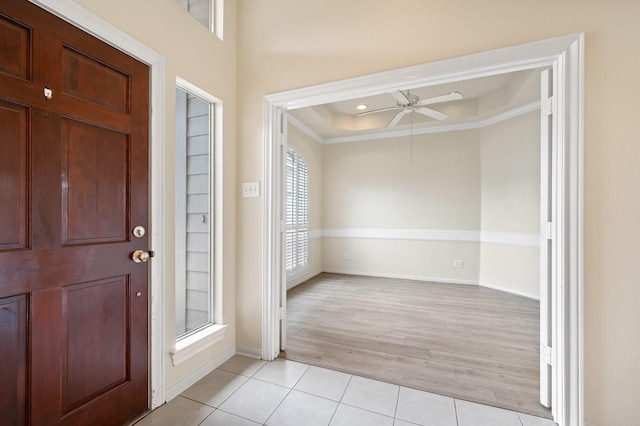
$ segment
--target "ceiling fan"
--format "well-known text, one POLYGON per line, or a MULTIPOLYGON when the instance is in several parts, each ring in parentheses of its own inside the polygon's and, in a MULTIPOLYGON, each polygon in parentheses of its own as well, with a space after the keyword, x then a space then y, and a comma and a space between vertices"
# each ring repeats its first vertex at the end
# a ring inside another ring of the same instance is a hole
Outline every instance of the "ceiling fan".
POLYGON ((427 105, 462 99, 463 95, 459 92, 453 92, 443 95, 427 98, 421 100, 418 96, 410 94, 409 89, 405 92, 403 91, 389 92, 397 101, 396 106, 389 107, 358 113, 357 116, 362 116, 392 110, 400 110, 391 121, 387 124, 387 128, 397 125, 405 114, 416 112, 421 114, 439 120, 447 119, 448 115, 439 111, 425 107, 427 105))

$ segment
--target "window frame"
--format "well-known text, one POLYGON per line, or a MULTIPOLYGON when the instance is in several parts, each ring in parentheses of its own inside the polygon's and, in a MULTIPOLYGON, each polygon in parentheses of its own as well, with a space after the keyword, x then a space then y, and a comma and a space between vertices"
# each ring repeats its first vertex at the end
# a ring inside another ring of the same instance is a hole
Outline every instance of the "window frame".
POLYGON ((211 33, 215 35, 222 41, 224 37, 224 0, 206 0, 208 5, 208 25, 202 22, 190 9, 189 0, 176 0, 178 4, 190 14, 211 33))
MULTIPOLYGON (((226 327, 223 323, 222 298, 222 225, 221 221, 222 199, 222 116, 223 104, 221 100, 184 79, 176 77, 176 91, 179 89, 210 104, 209 147, 209 247, 209 321, 205 324, 178 337, 174 338, 174 348, 171 352, 173 365, 178 365, 223 339, 226 327)), ((186 183, 186 167, 187 151, 186 146, 180 147, 176 137, 176 163, 175 167, 176 201, 175 209, 176 219, 175 237, 179 239, 178 232, 186 232, 186 225, 178 225, 178 220, 181 215, 186 219, 186 203, 178 203, 178 187, 179 181, 186 183), (179 167, 183 167, 183 180, 179 178, 179 167), (180 207, 185 212, 179 212, 180 207)), ((174 290, 178 291, 178 284, 181 279, 180 274, 186 274, 186 258, 182 264, 185 268, 178 270, 178 249, 174 258, 176 264, 174 290)), ((174 314, 173 329, 176 329, 177 308, 174 302, 174 314)))

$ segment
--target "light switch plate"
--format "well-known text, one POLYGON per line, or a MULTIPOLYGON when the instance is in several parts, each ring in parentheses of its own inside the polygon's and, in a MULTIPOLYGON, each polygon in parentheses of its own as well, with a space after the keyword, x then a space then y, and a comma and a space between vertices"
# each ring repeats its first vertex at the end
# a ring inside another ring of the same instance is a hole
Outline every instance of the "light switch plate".
POLYGON ((259 197, 259 182, 250 182, 248 183, 242 183, 242 197, 244 198, 248 198, 259 197))

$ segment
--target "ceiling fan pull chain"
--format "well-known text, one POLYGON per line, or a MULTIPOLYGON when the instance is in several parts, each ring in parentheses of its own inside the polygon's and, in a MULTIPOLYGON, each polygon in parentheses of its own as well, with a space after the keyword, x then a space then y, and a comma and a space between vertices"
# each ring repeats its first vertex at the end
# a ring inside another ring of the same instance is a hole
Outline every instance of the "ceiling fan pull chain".
POLYGON ((413 114, 410 114, 410 166, 413 166, 413 114))

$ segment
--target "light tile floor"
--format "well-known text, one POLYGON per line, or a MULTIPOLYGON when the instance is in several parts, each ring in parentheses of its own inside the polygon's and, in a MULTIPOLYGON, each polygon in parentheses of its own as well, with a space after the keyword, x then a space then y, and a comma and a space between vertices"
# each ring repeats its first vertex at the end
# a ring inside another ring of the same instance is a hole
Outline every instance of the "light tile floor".
POLYGON ((557 426, 551 420, 438 395, 287 360, 264 361, 237 355, 168 403, 154 411, 136 424, 136 426, 243 426, 258 425, 281 426, 466 426, 557 426))

